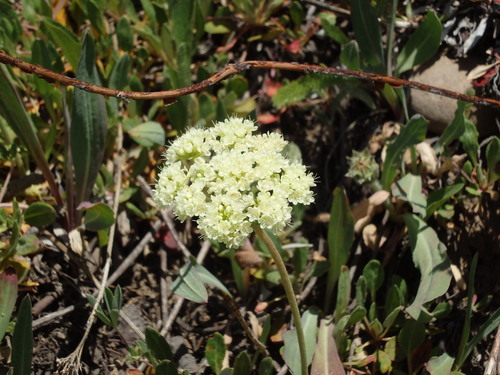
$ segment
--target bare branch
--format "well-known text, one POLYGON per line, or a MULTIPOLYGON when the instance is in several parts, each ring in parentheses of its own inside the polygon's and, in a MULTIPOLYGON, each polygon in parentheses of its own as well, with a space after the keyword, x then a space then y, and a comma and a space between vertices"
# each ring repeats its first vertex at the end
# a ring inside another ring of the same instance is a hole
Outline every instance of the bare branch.
POLYGON ((222 81, 236 74, 252 69, 275 69, 308 73, 312 73, 354 78, 370 81, 376 84, 387 84, 393 87, 405 87, 419 90, 467 102, 484 105, 489 105, 500 107, 500 100, 468 95, 413 81, 367 72, 305 64, 269 61, 249 61, 230 63, 206 80, 187 87, 165 91, 149 92, 125 91, 112 89, 96 85, 65 76, 44 68, 12 57, 0 50, 0 63, 14 66, 29 74, 34 74, 50 82, 58 82, 63 85, 76 87, 89 92, 125 100, 149 100, 160 99, 168 103, 174 102, 178 97, 198 92, 212 85, 222 81))

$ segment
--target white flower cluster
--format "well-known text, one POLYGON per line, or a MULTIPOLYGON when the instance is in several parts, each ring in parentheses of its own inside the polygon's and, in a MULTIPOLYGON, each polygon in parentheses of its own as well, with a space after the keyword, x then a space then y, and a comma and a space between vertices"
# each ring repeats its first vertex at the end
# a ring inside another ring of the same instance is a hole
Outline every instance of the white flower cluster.
POLYGON ((282 230, 291 218, 291 204, 309 204, 314 201, 311 189, 315 184, 313 175, 307 172, 305 167, 301 164, 287 160, 281 153, 287 143, 280 134, 273 133, 257 135, 251 134, 257 128, 252 121, 236 118, 230 118, 225 121, 216 123, 212 128, 202 129, 191 129, 173 142, 165 153, 166 163, 159 175, 154 195, 155 200, 160 208, 173 207, 175 215, 182 221, 189 217, 195 217, 203 236, 226 244, 229 248, 237 248, 252 232, 252 222, 275 232, 282 230))

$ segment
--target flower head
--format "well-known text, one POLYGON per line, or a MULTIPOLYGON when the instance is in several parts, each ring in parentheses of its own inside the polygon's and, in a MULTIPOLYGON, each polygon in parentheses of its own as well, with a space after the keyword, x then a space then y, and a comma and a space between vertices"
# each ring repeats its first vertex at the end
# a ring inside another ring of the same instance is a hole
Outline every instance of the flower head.
POLYGON ((251 134, 257 128, 252 121, 238 118, 230 118, 225 121, 215 123, 213 127, 205 129, 191 129, 174 141, 165 153, 166 162, 159 175, 154 194, 154 198, 160 208, 173 207, 175 215, 181 220, 191 217, 195 218, 204 237, 219 241, 232 248, 239 247, 252 232, 253 223, 276 232, 282 230, 291 218, 291 204, 310 204, 313 200, 311 189, 315 184, 313 175, 307 172, 305 167, 297 162, 288 161, 281 152, 287 143, 280 135, 275 133, 258 135, 251 134))

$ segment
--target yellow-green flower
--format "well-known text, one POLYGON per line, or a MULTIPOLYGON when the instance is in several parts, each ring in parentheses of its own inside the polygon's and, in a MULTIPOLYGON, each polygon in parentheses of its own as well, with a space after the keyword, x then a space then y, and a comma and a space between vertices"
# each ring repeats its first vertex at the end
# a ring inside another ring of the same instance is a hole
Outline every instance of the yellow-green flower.
POLYGON ((171 144, 165 154, 166 162, 159 175, 154 194, 155 200, 160 208, 173 207, 174 214, 181 220, 191 217, 195 218, 203 236, 226 244, 229 248, 238 248, 252 232, 252 223, 276 232, 282 230, 291 219, 291 204, 309 204, 313 202, 313 195, 311 189, 315 184, 313 175, 300 163, 289 161, 281 153, 287 142, 278 134, 274 133, 258 135, 251 134, 257 128, 252 121, 238 118, 229 118, 223 122, 219 122, 209 129, 190 129, 171 144))

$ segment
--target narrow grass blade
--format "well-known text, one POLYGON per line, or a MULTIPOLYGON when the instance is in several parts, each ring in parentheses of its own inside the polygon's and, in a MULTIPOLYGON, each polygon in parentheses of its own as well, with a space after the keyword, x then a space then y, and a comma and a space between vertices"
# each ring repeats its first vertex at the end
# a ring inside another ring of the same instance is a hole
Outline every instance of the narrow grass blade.
POLYGON ((19 310, 12 340, 12 355, 13 375, 31 375, 31 368, 33 352, 33 337, 32 322, 31 301, 28 294, 22 301, 19 310))

